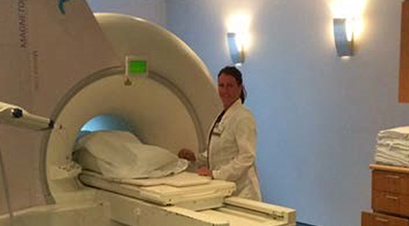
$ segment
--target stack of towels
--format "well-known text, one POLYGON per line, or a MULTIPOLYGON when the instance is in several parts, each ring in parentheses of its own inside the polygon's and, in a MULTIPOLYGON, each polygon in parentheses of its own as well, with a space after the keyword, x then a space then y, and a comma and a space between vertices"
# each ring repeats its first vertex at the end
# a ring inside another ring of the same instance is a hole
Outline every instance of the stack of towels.
POLYGON ((378 134, 375 156, 375 162, 379 164, 389 165, 396 166, 405 167, 409 167, 409 126, 404 127, 400 127, 381 131, 378 134))

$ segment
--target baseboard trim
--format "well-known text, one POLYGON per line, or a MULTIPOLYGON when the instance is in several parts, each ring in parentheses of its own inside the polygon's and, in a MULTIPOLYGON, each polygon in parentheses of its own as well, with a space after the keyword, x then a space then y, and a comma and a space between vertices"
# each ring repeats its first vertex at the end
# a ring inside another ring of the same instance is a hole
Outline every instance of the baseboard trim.
POLYGON ((296 225, 297 226, 316 226, 314 225, 301 222, 297 222, 296 225))

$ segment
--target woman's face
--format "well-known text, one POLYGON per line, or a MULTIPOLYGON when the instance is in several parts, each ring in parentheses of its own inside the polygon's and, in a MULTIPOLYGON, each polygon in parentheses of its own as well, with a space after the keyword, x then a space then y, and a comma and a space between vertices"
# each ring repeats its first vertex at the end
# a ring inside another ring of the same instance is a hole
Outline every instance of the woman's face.
POLYGON ((229 107, 239 98, 242 91, 242 85, 239 85, 236 80, 232 75, 222 73, 219 77, 218 80, 218 89, 219 95, 223 103, 224 109, 226 109, 229 107))

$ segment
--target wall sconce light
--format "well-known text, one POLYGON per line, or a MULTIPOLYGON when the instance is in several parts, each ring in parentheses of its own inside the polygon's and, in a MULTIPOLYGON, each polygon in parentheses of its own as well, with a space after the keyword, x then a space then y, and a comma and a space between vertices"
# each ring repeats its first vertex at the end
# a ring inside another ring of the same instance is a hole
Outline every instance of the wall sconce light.
POLYGON ((363 32, 364 28, 364 24, 363 17, 366 6, 370 0, 332 0, 331 6, 333 17, 333 32, 335 44, 338 56, 342 57, 347 56, 347 57, 352 56, 356 53, 357 50, 356 45, 358 40, 363 32))
POLYGON ((227 25, 227 42, 232 62, 236 65, 240 65, 244 63, 245 59, 245 52, 247 49, 249 42, 249 36, 250 16, 247 14, 233 14, 228 18, 227 25))
POLYGON ((341 18, 334 18, 333 20, 334 34, 335 43, 337 51, 337 55, 341 57, 346 56, 352 56, 353 54, 354 33, 353 30, 353 20, 349 19, 341 18))
POLYGON ((244 63, 245 57, 244 48, 244 44, 238 39, 240 39, 238 34, 233 32, 228 32, 227 34, 228 48, 229 46, 230 56, 231 58, 233 63, 236 64, 240 64, 244 63))

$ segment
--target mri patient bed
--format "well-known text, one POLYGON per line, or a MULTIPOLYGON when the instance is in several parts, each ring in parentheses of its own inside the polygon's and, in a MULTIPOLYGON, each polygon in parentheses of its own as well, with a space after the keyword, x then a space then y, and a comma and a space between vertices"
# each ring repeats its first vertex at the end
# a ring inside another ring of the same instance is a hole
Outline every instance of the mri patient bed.
MULTIPOLYGON (((96 14, 97 21, 119 57, 124 59, 124 66, 106 69, 86 77, 70 90, 56 108, 51 118, 55 119, 55 128, 48 133, 42 147, 46 155, 45 167, 47 184, 45 188, 56 204, 71 209, 90 206, 96 211, 87 211, 88 216, 93 215, 108 219, 104 225, 161 226, 203 226, 295 226, 295 210, 269 204, 247 200, 230 196, 235 188, 234 183, 210 179, 186 172, 159 179, 111 179, 90 171, 84 171, 72 161, 73 149, 82 126, 94 117, 102 115, 112 115, 126 121, 134 133, 145 143, 160 146, 175 153, 184 146, 196 151, 205 149, 208 130, 221 107, 215 86, 205 66, 189 47, 175 36, 163 29, 146 21, 127 16, 112 14, 96 14), (134 59, 147 63, 147 70, 135 75, 130 74, 125 65, 134 59)), ((54 210, 47 209, 43 214, 47 212, 51 214, 54 210)), ((36 214, 32 212, 27 214, 32 217, 36 214)), ((23 213, 16 217, 24 217, 23 213)))

